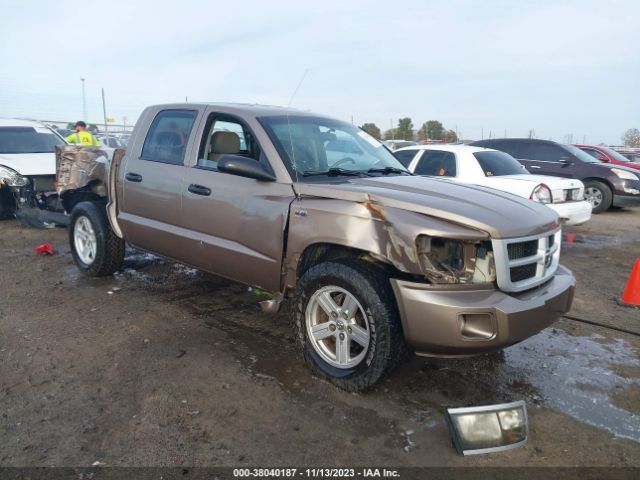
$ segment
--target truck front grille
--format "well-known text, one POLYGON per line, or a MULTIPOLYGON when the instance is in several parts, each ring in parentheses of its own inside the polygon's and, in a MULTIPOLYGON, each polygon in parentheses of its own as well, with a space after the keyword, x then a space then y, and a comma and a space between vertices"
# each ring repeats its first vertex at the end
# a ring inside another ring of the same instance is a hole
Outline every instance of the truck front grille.
POLYGON ((522 238, 492 240, 494 254, 496 266, 496 273, 498 285, 504 291, 518 292, 538 286, 548 280, 555 272, 559 264, 561 230, 555 231, 540 235, 522 238))

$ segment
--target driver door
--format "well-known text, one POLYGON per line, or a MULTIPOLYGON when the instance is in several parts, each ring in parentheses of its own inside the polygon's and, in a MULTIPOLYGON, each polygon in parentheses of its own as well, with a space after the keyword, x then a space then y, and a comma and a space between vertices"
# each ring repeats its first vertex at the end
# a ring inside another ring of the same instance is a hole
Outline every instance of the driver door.
POLYGON ((211 110, 205 113, 207 120, 199 134, 200 142, 197 158, 192 158, 184 173, 182 192, 182 226, 189 231, 189 239, 184 257, 188 263, 210 272, 244 283, 258 286, 270 291, 279 291, 284 240, 284 233, 290 205, 294 198, 292 184, 259 181, 218 171, 217 164, 223 155, 238 155, 253 159, 269 171, 270 165, 254 134, 243 120, 235 116, 211 110))

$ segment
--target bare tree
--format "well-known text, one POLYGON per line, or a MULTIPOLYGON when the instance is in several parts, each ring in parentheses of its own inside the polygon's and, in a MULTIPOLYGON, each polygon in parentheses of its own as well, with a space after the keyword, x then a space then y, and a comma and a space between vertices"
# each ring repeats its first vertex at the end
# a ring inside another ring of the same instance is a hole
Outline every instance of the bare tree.
POLYGON ((640 130, 637 128, 629 128, 624 134, 622 138, 625 146, 632 147, 640 147, 640 130))

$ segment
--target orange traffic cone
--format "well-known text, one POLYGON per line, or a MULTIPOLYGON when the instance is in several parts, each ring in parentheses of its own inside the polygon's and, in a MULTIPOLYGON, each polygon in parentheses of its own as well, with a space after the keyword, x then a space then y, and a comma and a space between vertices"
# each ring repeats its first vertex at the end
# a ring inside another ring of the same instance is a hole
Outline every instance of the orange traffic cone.
POLYGON ((635 306, 640 306, 640 259, 636 259, 634 266, 624 291, 620 299, 623 304, 635 306))

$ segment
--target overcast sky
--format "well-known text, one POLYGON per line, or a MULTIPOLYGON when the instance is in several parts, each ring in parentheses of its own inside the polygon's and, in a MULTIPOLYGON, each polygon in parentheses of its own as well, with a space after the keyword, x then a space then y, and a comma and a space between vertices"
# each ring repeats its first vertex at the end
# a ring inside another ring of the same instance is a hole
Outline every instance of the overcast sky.
POLYGON ((411 117, 416 128, 428 119, 437 119, 466 138, 525 135, 534 128, 537 136, 562 141, 571 133, 575 141, 618 144, 625 129, 640 126, 640 1, 385 1, 255 1, 229 2, 207 1, 27 1, 0 0, 0 115, 74 121, 82 117, 81 77, 86 78, 88 121, 102 121, 100 88, 105 87, 109 115, 121 123, 124 116, 131 124, 147 104, 184 101, 241 102, 287 105, 300 79, 307 73, 291 106, 323 113, 356 123, 373 122, 385 130, 402 115, 411 117))

